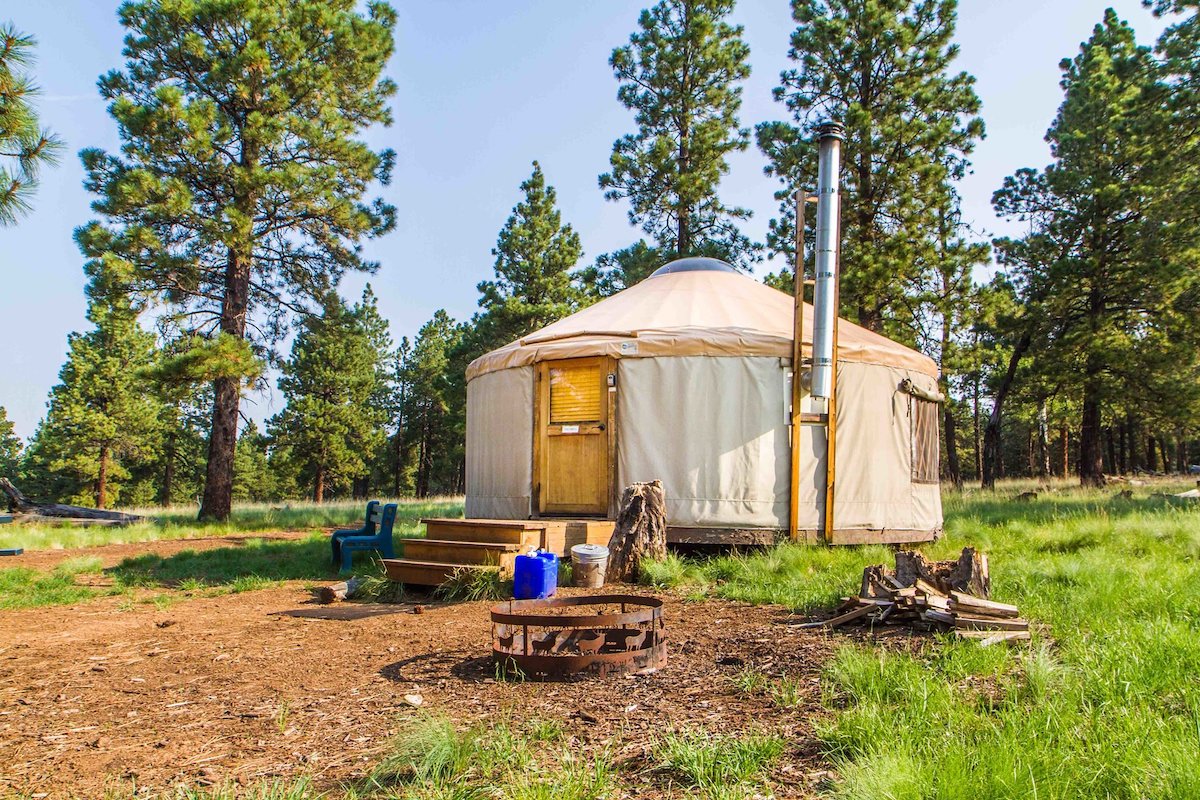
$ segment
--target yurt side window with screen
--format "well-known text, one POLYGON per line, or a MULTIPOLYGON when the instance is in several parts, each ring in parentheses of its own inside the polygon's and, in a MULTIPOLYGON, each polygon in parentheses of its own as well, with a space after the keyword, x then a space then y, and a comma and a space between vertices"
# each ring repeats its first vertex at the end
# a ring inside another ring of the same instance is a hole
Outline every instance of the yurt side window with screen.
POLYGON ((912 482, 917 483, 936 484, 939 480, 939 403, 911 395, 909 399, 912 434, 912 482))

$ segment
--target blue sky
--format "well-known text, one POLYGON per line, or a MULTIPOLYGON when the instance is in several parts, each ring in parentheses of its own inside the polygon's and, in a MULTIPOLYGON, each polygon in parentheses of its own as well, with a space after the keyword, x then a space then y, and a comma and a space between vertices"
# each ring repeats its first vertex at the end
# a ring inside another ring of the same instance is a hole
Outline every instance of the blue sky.
MULTIPOLYGON (((616 83, 606 61, 613 47, 625 43, 646 0, 514 0, 502 3, 491 0, 392 1, 400 16, 389 74, 401 87, 393 103, 395 125, 369 133, 373 145, 392 147, 399 153, 393 183, 381 192, 398 210, 398 230, 366 248, 382 269, 370 278, 395 337, 410 335, 440 307, 461 320, 476 309, 476 284, 491 275, 491 248, 518 195, 518 187, 537 158, 557 191, 564 218, 581 234, 587 260, 628 244, 640 235, 628 225, 625 205, 605 201, 596 185, 615 139, 632 129, 631 115, 615 100, 616 83)), ((86 327, 81 258, 72 239, 72 229, 92 218, 76 152, 85 147, 118 148, 116 130, 95 90, 97 76, 120 65, 122 32, 116 20, 117 3, 106 0, 5 0, 0 15, 39 40, 36 76, 44 92, 39 104, 43 119, 68 145, 63 163, 45 174, 33 214, 0 233, 0 399, 21 436, 32 434, 65 355, 67 334, 86 327)), ((1150 45, 1164 26, 1133 0, 1110 3, 1083 0, 961 0, 957 38, 962 50, 956 66, 975 74, 988 136, 973 155, 974 171, 961 185, 966 221, 990 235, 1020 231, 994 217, 989 198, 1006 175, 1023 166, 1043 166, 1050 156, 1043 135, 1061 99, 1058 61, 1074 54, 1110 4, 1135 27, 1140 41, 1150 45)), ((794 26, 786 0, 741 0, 732 19, 744 26, 754 72, 744 87, 743 126, 786 115, 771 98, 794 26)), ((755 210, 746 232, 761 241, 774 208, 774 182, 761 175, 765 160, 754 148, 735 156, 721 191, 723 201, 755 210)), ((245 412, 260 420, 278 411, 283 399, 274 388, 246 403, 245 412)), ((365 279, 354 275, 344 283, 344 295, 357 298, 365 279)))

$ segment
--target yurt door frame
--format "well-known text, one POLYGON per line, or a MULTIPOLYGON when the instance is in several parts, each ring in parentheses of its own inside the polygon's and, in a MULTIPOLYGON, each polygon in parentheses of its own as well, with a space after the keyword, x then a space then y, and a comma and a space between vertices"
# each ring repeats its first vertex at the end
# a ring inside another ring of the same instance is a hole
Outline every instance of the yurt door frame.
POLYGON ((541 362, 537 366, 534 441, 533 445, 534 509, 539 516, 581 515, 606 517, 610 515, 613 499, 615 456, 615 360, 602 356, 541 362))

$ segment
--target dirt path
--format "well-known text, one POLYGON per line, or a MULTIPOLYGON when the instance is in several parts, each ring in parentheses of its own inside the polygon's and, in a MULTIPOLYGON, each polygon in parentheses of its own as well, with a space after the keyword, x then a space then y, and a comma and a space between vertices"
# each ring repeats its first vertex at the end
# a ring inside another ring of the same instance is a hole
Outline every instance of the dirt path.
MULTIPOLYGON (((10 792, 47 793, 49 797, 97 797, 114 788, 153 796, 181 783, 251 783, 262 778, 310 775, 319 788, 363 774, 378 760, 398 722, 417 713, 403 697, 420 693, 426 709, 466 721, 514 713, 559 719, 584 750, 617 745, 617 760, 640 758, 655 733, 671 726, 697 726, 725 732, 761 727, 785 735, 792 747, 776 777, 777 797, 808 796, 820 766, 810 725, 821 704, 817 676, 836 645, 829 637, 780 626, 781 610, 716 601, 697 603, 668 599, 665 612, 671 634, 668 667, 652 675, 563 684, 496 682, 487 656, 490 643, 486 603, 428 606, 419 615, 409 606, 358 605, 313 606, 299 583, 281 588, 179 602, 163 612, 147 605, 124 610, 111 598, 76 606, 0 612, 0 795, 10 792), (802 679, 801 705, 779 710, 765 698, 737 693, 730 680, 745 666, 802 679)), ((148 543, 139 552, 166 547, 198 547, 196 541, 148 543)))
POLYGON ((201 551, 233 546, 242 546, 249 540, 292 540, 303 539, 312 534, 312 530, 263 533, 237 533, 219 537, 163 540, 63 549, 27 550, 21 555, 0 558, 0 568, 23 567, 49 571, 62 562, 77 557, 100 557, 104 569, 115 566, 127 558, 153 553, 165 557, 187 550, 201 551))

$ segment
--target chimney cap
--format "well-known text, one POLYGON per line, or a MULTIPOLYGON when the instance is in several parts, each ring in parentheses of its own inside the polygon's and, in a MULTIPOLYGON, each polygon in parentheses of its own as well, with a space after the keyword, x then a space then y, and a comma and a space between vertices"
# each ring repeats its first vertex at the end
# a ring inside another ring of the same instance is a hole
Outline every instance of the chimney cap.
POLYGON ((832 119, 828 119, 819 123, 815 129, 820 139, 831 138, 844 139, 845 127, 839 122, 832 119))

